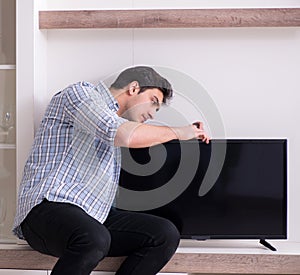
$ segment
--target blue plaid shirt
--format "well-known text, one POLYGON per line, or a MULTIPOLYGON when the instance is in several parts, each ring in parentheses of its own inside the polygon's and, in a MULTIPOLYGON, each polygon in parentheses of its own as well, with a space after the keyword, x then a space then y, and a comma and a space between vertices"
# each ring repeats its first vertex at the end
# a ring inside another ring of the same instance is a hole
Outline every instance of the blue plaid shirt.
POLYGON ((44 117, 38 130, 28 159, 25 165, 23 177, 20 186, 15 221, 13 231, 19 238, 23 238, 20 225, 32 208, 46 199, 50 201, 71 203, 80 207, 100 222, 104 222, 113 203, 118 184, 121 162, 120 148, 114 146, 114 140, 117 129, 125 120, 117 115, 118 107, 117 103, 105 85, 101 82, 96 86, 86 82, 79 82, 66 88, 53 97, 45 113, 44 117))

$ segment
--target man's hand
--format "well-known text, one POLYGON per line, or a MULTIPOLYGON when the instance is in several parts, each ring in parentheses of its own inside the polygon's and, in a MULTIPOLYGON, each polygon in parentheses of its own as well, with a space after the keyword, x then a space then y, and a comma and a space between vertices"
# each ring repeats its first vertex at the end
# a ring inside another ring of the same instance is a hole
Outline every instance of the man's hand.
POLYGON ((208 144, 210 140, 210 138, 204 130, 203 123, 201 122, 194 122, 193 125, 197 127, 201 132, 202 130, 202 133, 200 134, 198 139, 201 139, 202 141, 207 143, 208 144))
POLYGON ((199 139, 208 144, 210 140, 210 138, 204 130, 202 122, 195 122, 191 125, 189 125, 181 127, 175 127, 173 128, 175 132, 178 139, 181 140, 199 139))

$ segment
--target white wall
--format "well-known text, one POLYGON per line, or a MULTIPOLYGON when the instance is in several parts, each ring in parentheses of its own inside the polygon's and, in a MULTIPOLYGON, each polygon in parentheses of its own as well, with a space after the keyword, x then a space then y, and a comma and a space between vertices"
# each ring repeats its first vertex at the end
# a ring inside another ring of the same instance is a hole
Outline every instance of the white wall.
MULTIPOLYGON (((300 241, 300 222, 297 214, 300 204, 298 197, 300 193, 300 160, 298 156, 300 152, 299 106, 300 100, 299 92, 300 58, 300 28, 208 28, 204 29, 178 29, 70 30, 61 30, 41 31, 42 35, 47 37, 46 49, 47 59, 45 63, 47 91, 36 103, 36 116, 40 116, 51 95, 73 82, 81 80, 96 82, 129 66, 137 64, 145 64, 166 67, 195 79, 209 95, 222 117, 225 129, 224 137, 288 137, 289 144, 289 241, 300 241)), ((193 7, 241 7, 240 1, 227 1, 227 5, 220 1, 124 1, 108 6, 107 1, 71 1, 52 0, 47 2, 49 9, 106 8, 120 8, 193 7)), ((243 1, 242 7, 257 7, 288 6, 300 7, 299 1, 243 1)), ((192 98, 197 95, 197 91, 180 91, 183 96, 178 96, 174 103, 179 112, 186 113, 188 101, 184 97, 185 92, 192 98)), ((213 121, 208 121, 205 113, 189 112, 187 119, 192 121, 199 114, 214 138, 221 134, 213 128, 213 121)))

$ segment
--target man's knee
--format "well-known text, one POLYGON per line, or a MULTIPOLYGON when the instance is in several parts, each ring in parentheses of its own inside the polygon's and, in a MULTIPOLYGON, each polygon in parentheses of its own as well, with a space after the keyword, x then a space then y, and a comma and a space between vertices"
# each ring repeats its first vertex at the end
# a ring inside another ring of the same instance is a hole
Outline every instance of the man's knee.
POLYGON ((82 258, 87 260, 96 263, 103 259, 108 253, 110 247, 111 241, 111 237, 109 231, 102 225, 98 228, 93 228, 91 231, 90 227, 83 229, 81 228, 77 234, 74 234, 70 242, 69 249, 77 253, 81 254, 82 258))
POLYGON ((167 219, 157 217, 157 218, 153 224, 153 229, 155 232, 154 236, 154 240, 153 240, 155 245, 161 245, 167 248, 171 252, 169 253, 174 253, 179 244, 180 238, 180 234, 177 228, 172 222, 167 219))
POLYGON ((176 226, 170 221, 166 219, 164 219, 164 221, 162 225, 162 231, 164 235, 166 241, 173 245, 177 247, 179 243, 180 239, 180 234, 176 226))

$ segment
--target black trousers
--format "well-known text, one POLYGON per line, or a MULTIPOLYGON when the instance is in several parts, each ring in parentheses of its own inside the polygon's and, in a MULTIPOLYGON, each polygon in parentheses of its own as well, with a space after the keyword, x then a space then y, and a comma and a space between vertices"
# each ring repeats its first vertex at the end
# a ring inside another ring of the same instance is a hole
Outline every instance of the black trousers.
POLYGON ((146 214, 112 209, 104 225, 88 215, 80 208, 72 204, 51 202, 44 200, 42 203, 33 208, 21 225, 22 230, 25 238, 32 248, 42 253, 55 256, 59 258, 52 271, 51 275, 81 275, 90 274, 100 261, 106 256, 128 256, 116 273, 118 275, 152 275, 157 274, 162 267, 166 264, 175 252, 179 242, 180 236, 176 227, 168 220, 158 217, 146 214))

